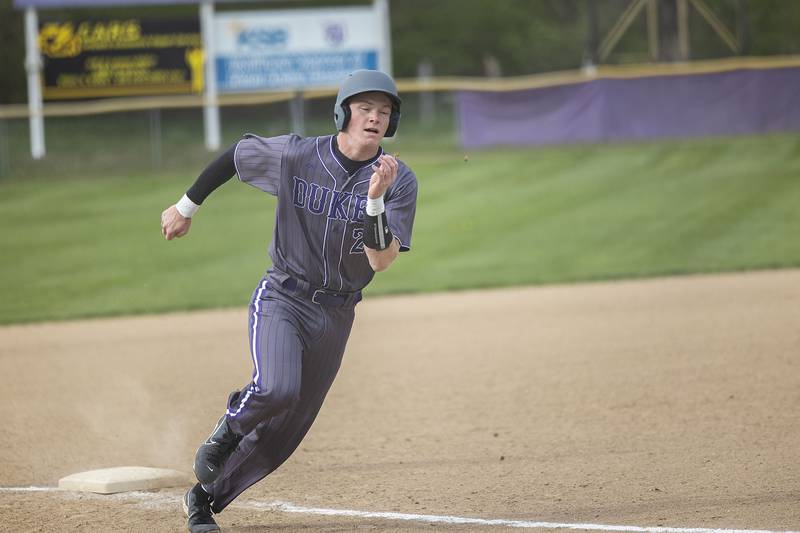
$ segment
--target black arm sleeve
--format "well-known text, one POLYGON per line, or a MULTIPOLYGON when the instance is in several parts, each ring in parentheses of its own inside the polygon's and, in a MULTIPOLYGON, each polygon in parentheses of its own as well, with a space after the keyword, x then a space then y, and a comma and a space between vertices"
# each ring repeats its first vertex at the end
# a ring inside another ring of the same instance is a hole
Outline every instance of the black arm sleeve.
POLYGON ((188 190, 186 194, 191 201, 199 205, 216 189, 227 181, 236 174, 236 169, 234 159, 237 142, 226 151, 209 164, 201 173, 195 182, 188 190))

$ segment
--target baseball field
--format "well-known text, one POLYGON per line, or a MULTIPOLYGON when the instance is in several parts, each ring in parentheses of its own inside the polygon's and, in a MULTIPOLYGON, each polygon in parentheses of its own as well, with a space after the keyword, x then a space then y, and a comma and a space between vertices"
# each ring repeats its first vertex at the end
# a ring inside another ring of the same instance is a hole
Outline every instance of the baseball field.
MULTIPOLYGON (((376 279, 359 307, 343 366, 315 425, 299 449, 282 468, 247 492, 218 518, 225 532, 298 531, 498 531, 511 528, 704 533, 738 530, 800 531, 800 211, 800 136, 776 135, 766 137, 463 153, 450 146, 399 141, 392 148, 417 171, 421 187, 412 251, 376 279)), ((263 269, 274 201, 239 183, 225 184, 198 214, 189 237, 167 244, 159 235, 158 214, 184 191, 198 169, 169 169, 151 174, 15 176, 0 182, 1 263, 0 393, 0 531, 181 531, 180 488, 105 496, 56 491, 57 479, 77 471, 134 464, 190 471, 193 454, 230 390, 240 387, 250 372, 245 304, 263 269)))

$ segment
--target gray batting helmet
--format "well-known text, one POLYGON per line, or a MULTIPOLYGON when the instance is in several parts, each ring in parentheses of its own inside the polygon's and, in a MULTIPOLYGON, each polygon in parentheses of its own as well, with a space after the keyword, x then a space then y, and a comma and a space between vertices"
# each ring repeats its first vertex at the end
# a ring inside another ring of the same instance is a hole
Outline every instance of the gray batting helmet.
POLYGON ((391 137, 395 134, 399 122, 401 101, 394 80, 388 75, 378 70, 356 70, 348 75, 340 87, 334 109, 334 119, 338 131, 345 130, 350 118, 350 110, 346 102, 350 97, 364 92, 377 91, 386 94, 392 102, 392 110, 385 137, 391 137))

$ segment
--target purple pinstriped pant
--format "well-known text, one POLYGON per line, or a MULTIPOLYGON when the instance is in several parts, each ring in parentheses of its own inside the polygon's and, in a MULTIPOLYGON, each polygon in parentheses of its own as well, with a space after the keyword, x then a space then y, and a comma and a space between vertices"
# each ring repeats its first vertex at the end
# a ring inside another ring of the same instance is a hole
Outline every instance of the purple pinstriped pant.
POLYGON ((316 304, 307 299, 293 295, 281 286, 280 276, 271 271, 259 284, 254 292, 249 311, 250 350, 254 365, 253 380, 241 390, 230 394, 227 409, 228 424, 235 432, 245 435, 236 450, 227 462, 221 475, 209 489, 213 497, 213 512, 220 512, 241 493, 279 467, 295 450, 311 426, 339 369, 354 317, 354 307, 329 307, 316 304))

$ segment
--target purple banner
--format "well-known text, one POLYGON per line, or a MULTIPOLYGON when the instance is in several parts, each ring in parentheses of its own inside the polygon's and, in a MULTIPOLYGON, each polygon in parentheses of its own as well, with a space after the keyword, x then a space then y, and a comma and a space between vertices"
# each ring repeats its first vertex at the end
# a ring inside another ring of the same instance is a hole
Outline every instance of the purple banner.
POLYGON ((585 142, 597 142, 762 133, 778 131, 800 130, 800 67, 732 71, 706 74, 658 76, 626 79, 598 79, 576 84, 509 92, 462 91, 457 94, 461 143, 469 148, 492 145, 532 145, 585 142))

